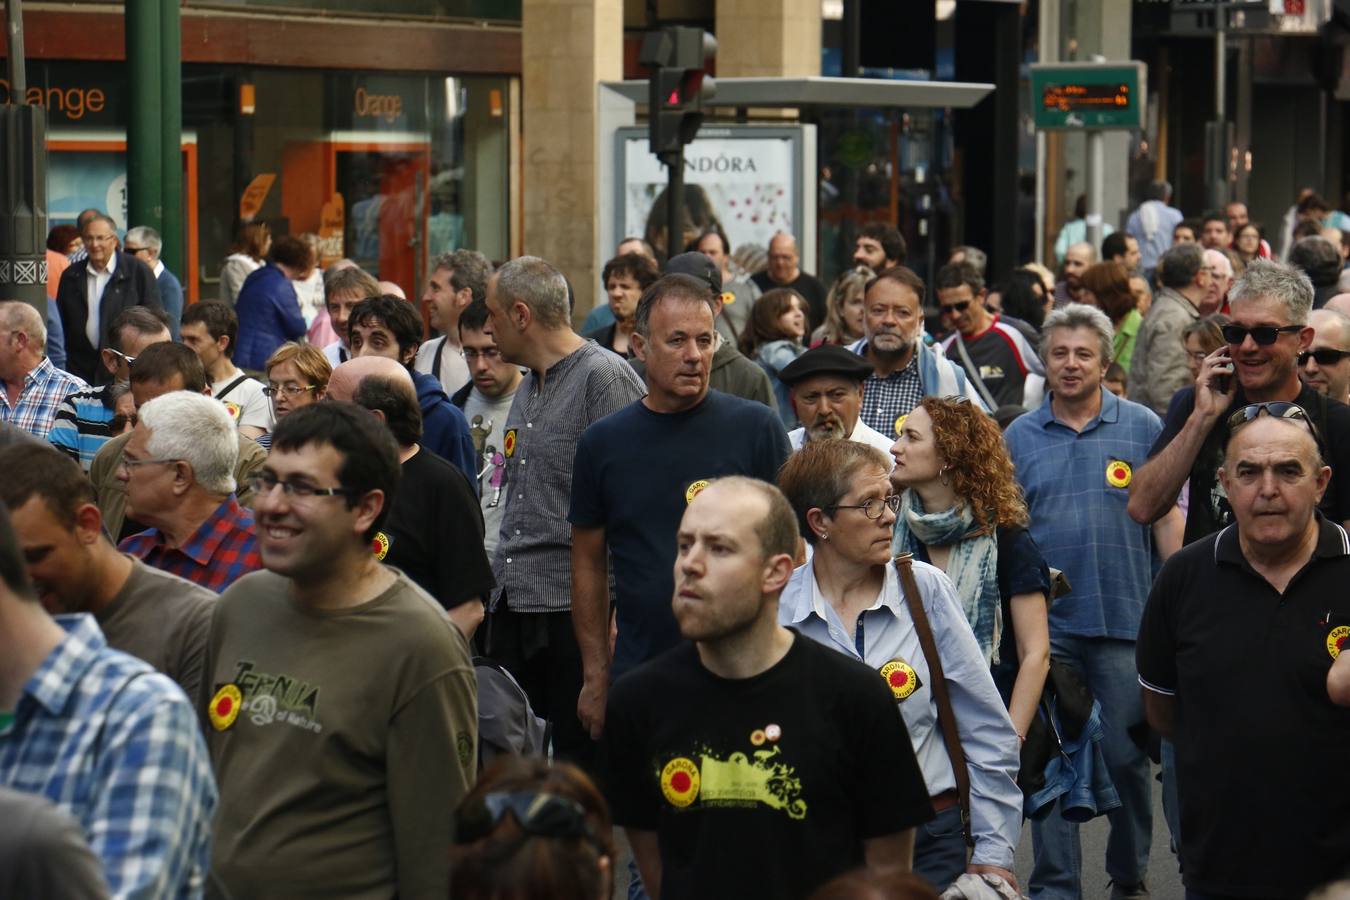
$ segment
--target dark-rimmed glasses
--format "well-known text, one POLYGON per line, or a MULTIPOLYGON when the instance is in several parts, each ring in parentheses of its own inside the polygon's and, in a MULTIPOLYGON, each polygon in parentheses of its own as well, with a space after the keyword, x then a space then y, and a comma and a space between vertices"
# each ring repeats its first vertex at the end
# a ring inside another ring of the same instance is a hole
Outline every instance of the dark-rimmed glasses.
POLYGON ((281 486, 284 495, 297 499, 325 496, 354 496, 361 493, 353 489, 341 487, 318 487, 303 481, 289 481, 280 479, 270 472, 261 472, 251 477, 249 482, 255 494, 259 496, 269 495, 274 487, 281 486))
POLYGON ((888 508, 894 513, 898 514, 901 504, 901 497, 896 493, 883 498, 872 498, 864 503, 851 505, 837 504, 826 508, 831 510, 850 509, 861 509, 867 518, 874 520, 882 519, 884 509, 888 508))
POLYGON ((1242 344, 1249 334, 1256 345, 1267 346, 1274 344, 1280 334, 1291 334, 1300 332, 1305 326, 1301 325, 1273 326, 1257 326, 1250 328, 1234 323, 1222 325, 1221 332, 1226 342, 1234 346, 1242 344))
POLYGON ((587 840, 602 856, 608 853, 587 823, 585 809, 576 801, 552 793, 529 791, 503 792, 490 792, 475 801, 464 805, 458 812, 456 827, 455 843, 461 845, 470 844, 490 836, 502 819, 509 814, 524 831, 532 835, 549 838, 581 838, 587 840))

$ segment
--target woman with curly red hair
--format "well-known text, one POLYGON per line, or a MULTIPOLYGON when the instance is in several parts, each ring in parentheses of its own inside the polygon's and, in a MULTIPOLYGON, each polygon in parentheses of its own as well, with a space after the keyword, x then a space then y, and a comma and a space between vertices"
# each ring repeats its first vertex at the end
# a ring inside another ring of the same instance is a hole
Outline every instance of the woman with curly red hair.
POLYGON ((1018 734, 1024 739, 1036 713, 1049 665, 1048 608, 1049 573, 1045 561, 1026 528, 1028 513, 999 429, 991 418, 965 401, 929 396, 905 418, 891 452, 896 462, 890 482, 902 495, 893 538, 894 552, 909 552, 945 571, 955 585, 974 635, 992 668, 1018 734))

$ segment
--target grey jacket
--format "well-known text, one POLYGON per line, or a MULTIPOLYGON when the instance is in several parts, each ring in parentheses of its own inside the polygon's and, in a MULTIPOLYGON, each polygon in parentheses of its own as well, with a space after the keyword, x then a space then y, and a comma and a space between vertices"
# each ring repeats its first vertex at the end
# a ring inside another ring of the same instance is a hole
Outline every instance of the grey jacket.
POLYGON ((1190 301, 1173 289, 1161 288, 1138 331, 1130 368, 1128 399, 1149 407, 1160 415, 1165 415, 1172 397, 1177 390, 1193 382, 1188 365, 1182 334, 1186 327, 1200 317, 1199 311, 1190 301))

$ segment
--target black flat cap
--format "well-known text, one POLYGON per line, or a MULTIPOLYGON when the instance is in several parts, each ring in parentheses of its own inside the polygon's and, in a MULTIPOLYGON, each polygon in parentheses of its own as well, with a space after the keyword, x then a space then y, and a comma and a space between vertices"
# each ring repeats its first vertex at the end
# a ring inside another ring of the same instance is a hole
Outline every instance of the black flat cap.
POLYGON ((853 379, 862 382, 873 372, 873 365, 865 359, 841 345, 826 344, 807 351, 782 369, 778 375, 779 379, 786 384, 793 384, 811 376, 826 374, 831 374, 853 379))
POLYGON ((665 265, 664 274, 682 274, 691 276, 708 284, 714 296, 722 295, 723 291, 721 272, 718 266, 705 254, 699 251, 692 251, 679 254, 669 259, 665 265))

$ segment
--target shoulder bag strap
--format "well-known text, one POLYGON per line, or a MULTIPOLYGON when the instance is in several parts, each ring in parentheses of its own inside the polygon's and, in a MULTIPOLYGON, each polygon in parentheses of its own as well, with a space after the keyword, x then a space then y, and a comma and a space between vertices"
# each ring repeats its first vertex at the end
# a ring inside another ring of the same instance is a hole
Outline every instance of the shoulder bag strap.
POLYGON ((223 400, 227 396, 237 387, 250 378, 247 374, 242 374, 232 381, 221 390, 214 398, 223 400))
POLYGON ((978 367, 973 362, 969 355, 961 334, 958 330, 954 338, 954 342, 966 373, 968 377, 975 386, 977 391, 991 413, 999 407, 980 376, 978 367))
POLYGON ((974 846, 970 825, 970 781, 966 758, 961 746, 956 722, 939 656, 929 621, 923 606, 922 598, 912 571, 912 554, 904 553, 895 557, 894 564, 902 586, 905 602, 911 616, 929 671, 931 682, 930 687, 937 704, 944 744, 952 766, 958 790, 963 828, 967 845, 974 846))
POLYGON ((442 336, 437 342, 436 348, 433 354, 433 360, 431 373, 438 381, 440 378, 440 372, 442 365, 442 358, 446 337, 442 336))

